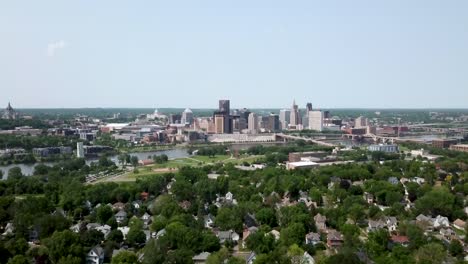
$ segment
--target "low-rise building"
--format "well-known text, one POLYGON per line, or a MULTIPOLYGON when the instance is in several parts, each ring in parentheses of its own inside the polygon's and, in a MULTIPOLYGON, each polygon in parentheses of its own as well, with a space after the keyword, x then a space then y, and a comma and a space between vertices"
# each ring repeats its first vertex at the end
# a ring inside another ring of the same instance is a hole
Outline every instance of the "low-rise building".
POLYGON ((373 144, 375 145, 370 145, 368 148, 369 151, 377 151, 389 153, 397 153, 399 152, 399 148, 398 145, 392 144, 384 145, 386 144, 373 144))

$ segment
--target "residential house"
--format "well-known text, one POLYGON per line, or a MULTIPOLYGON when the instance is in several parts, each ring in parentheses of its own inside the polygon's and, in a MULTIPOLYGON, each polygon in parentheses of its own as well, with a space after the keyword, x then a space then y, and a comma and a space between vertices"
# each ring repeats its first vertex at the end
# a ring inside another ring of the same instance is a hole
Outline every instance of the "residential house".
POLYGON ((118 224, 122 223, 123 222, 127 219, 127 214, 124 210, 120 210, 116 215, 115 213, 115 218, 118 224))
POLYGON ((225 243, 227 241, 231 241, 235 243, 236 243, 239 241, 240 237, 236 232, 232 230, 227 230, 229 231, 219 231, 217 234, 218 239, 219 239, 221 244, 225 243))
POLYGON ((396 245, 398 245, 405 246, 405 247, 409 245, 409 238, 407 236, 393 235, 390 238, 390 242, 391 246, 396 245))
POLYGON ((231 192, 227 192, 229 193, 226 193, 225 198, 227 202, 232 202, 233 200, 233 194, 231 192))
POLYGON ((253 252, 251 252, 246 259, 246 264, 252 264, 254 263, 256 258, 256 254, 253 252))
POLYGON ((89 223, 86 225, 86 229, 89 230, 94 230, 100 226, 102 226, 98 223, 89 223))
POLYGON ((254 233, 258 231, 258 228, 253 226, 254 227, 246 228, 243 230, 242 243, 243 247, 246 247, 246 241, 249 236, 254 233))
POLYGON ((450 228, 442 228, 439 230, 440 236, 441 234, 443 238, 449 241, 453 240, 451 239, 457 234, 450 228))
POLYGON ((111 231, 111 226, 107 225, 101 225, 103 226, 99 226, 95 228, 95 230, 99 231, 104 234, 104 238, 108 238, 107 237, 111 231))
POLYGON ((7 225, 6 225, 4 233, 1 235, 6 236, 14 234, 14 227, 13 223, 9 223, 11 222, 7 223, 7 225))
POLYGON ((318 230, 318 231, 322 231, 322 232, 326 230, 327 229, 326 224, 326 217, 318 213, 318 214, 314 216, 314 218, 315 224, 318 230))
POLYGON ((305 239, 305 244, 310 244, 315 246, 316 245, 320 243, 321 243, 321 238, 319 233, 309 232, 311 233, 306 234, 305 239))
POLYGON ((125 227, 118 227, 117 229, 121 231, 123 235, 124 239, 126 239, 126 237, 130 229, 128 226, 123 226, 125 227))
POLYGON ((433 229, 433 222, 431 217, 421 214, 416 217, 416 224, 422 228, 427 231, 429 231, 433 229))
POLYGON ((204 224, 205 228, 207 228, 211 229, 213 227, 214 223, 214 217, 210 214, 204 216, 204 224))
POLYGON ((258 226, 257 220, 256 219, 254 215, 249 213, 247 213, 244 217, 244 222, 245 226, 250 227, 258 226))
POLYGON ((150 223, 152 218, 151 219, 151 215, 146 212, 145 213, 141 218, 142 221, 147 225, 150 223))
POLYGON ((166 231, 164 227, 163 229, 159 230, 156 234, 155 238, 157 239, 165 235, 166 233, 166 231))
POLYGON ((81 231, 82 227, 82 223, 80 222, 76 224, 71 226, 69 229, 73 232, 75 233, 79 233, 81 231))
POLYGON ((389 232, 394 232, 396 231, 398 226, 398 222, 396 217, 390 216, 391 217, 386 217, 385 222, 387 228, 389 232))
POLYGON ((399 183, 399 182, 398 178, 394 177, 389 177, 388 180, 388 182, 392 184, 393 185, 398 185, 399 183))
POLYGON ((102 264, 104 261, 104 252, 103 248, 99 246, 95 246, 90 250, 86 256, 86 264, 102 264))
POLYGON ((132 204, 133 208, 138 210, 138 208, 139 210, 141 206, 141 202, 137 201, 136 201, 132 202, 132 204))
POLYGON ((454 227, 460 230, 465 230, 466 222, 460 219, 456 219, 453 224, 454 227))
POLYGON ((364 198, 368 204, 373 204, 374 202, 374 195, 370 193, 365 192, 364 194, 364 198))
POLYGON ((268 235, 270 234, 274 237, 276 241, 280 239, 280 232, 276 230, 273 230, 264 235, 268 235))
POLYGON ((449 218, 439 215, 437 217, 433 219, 433 227, 437 229, 440 228, 445 227, 449 227, 450 225, 450 223, 448 219, 449 218))
POLYGON ((304 252, 304 254, 302 258, 301 264, 315 264, 315 260, 314 259, 308 252, 304 252))
POLYGON ((327 234, 327 244, 329 248, 336 248, 340 247, 343 243, 344 242, 343 237, 341 233, 335 230, 329 230, 327 234))
POLYGON ((386 225, 383 221, 379 219, 380 220, 369 220, 368 223, 367 232, 373 232, 379 230, 377 229, 382 229, 386 227, 386 225))
POLYGON ((125 208, 125 204, 121 202, 117 202, 112 205, 112 209, 115 211, 119 211, 124 209, 125 208))
POLYGON ((207 260, 207 259, 210 255, 212 253, 206 252, 202 252, 198 254, 193 257, 192 258, 192 259, 194 263, 195 264, 205 264, 207 260))

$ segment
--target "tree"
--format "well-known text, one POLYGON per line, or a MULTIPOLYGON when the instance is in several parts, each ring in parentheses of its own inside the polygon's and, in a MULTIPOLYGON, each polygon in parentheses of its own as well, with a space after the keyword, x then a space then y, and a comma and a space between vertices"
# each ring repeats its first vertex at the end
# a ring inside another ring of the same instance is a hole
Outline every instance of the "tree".
POLYGON ((113 212, 111 207, 107 205, 105 205, 99 207, 96 212, 97 221, 102 224, 106 223, 113 215, 113 212))
POLYGON ((275 211, 271 208, 262 208, 255 214, 256 218, 260 223, 261 224, 265 224, 271 227, 275 227, 277 224, 276 216, 275 211))
POLYGON ((85 232, 81 234, 81 242, 82 242, 84 246, 91 247, 97 244, 100 244, 104 239, 104 234, 101 232, 97 230, 86 230, 85 232))
POLYGON ((62 256, 58 262, 58 264, 81 264, 83 260, 79 257, 70 255, 66 255, 68 256, 63 257, 62 256))
POLYGON ((452 239, 452 240, 449 246, 449 251, 452 256, 457 257, 461 257, 463 254, 464 250, 462 244, 456 239, 452 239))
POLYGON ((28 258, 23 255, 17 255, 12 258, 9 259, 7 264, 30 264, 31 262, 28 258))
POLYGON ((138 161, 139 161, 137 156, 131 156, 130 161, 130 162, 134 168, 135 167, 138 165, 138 161))
POLYGON ((288 255, 291 259, 291 264, 304 264, 302 260, 304 252, 304 250, 300 248, 297 244, 292 244, 288 249, 288 255))
POLYGON ((79 242, 79 236, 76 234, 68 230, 60 232, 55 232, 50 238, 46 239, 44 244, 48 248, 49 256, 50 260, 54 263, 58 263, 61 258, 65 256, 76 257, 81 258, 84 254, 83 248, 79 242))
POLYGON ((303 224, 299 223, 293 223, 287 227, 282 229, 280 235, 280 241, 281 241, 283 245, 288 246, 295 244, 301 245, 305 236, 306 232, 305 228, 304 228, 303 224))
POLYGON ((116 255, 113 258, 112 256, 111 264, 133 264, 138 263, 138 258, 134 252, 129 251, 125 250, 126 251, 121 251, 116 255))
POLYGON ((122 155, 121 153, 118 157, 119 163, 123 166, 125 166, 127 162, 127 154, 122 153, 122 155))
POLYGON ((381 256, 386 250, 389 239, 389 235, 386 229, 380 229, 369 233, 369 237, 368 241, 366 245, 368 251, 371 256, 376 257, 381 256))
MULTIPOLYGON (((206 264, 213 264, 224 263, 225 260, 228 259, 230 254, 228 249, 224 247, 217 252, 211 254, 207 259, 206 264)), ((245 261, 244 262, 245 264, 245 261)))
POLYGON ((218 210, 218 213, 215 219, 215 224, 221 228, 223 230, 228 230, 232 229, 237 231, 239 233, 242 229, 242 220, 236 212, 235 209, 227 207, 223 207, 218 210))
POLYGON ((137 245, 142 244, 146 242, 146 235, 141 229, 137 228, 130 228, 126 238, 127 242, 131 245, 137 245))
POLYGON ((220 249, 220 245, 219 240, 212 232, 203 232, 202 235, 201 250, 204 251, 208 252, 212 252, 216 251, 220 249))
POLYGON ((441 245, 437 243, 430 243, 425 245, 418 249, 416 253, 416 257, 417 263, 426 264, 438 263, 442 263, 446 257, 446 253, 444 247, 441 245))
POLYGON ((8 179, 11 180, 17 180, 23 177, 25 175, 23 175, 20 167, 12 167, 8 172, 8 179))
POLYGON ((121 231, 117 229, 112 229, 114 230, 111 230, 107 238, 107 240, 109 240, 117 243, 121 243, 124 239, 124 237, 121 231))
POLYGON ((45 215, 37 220, 36 219, 37 226, 38 224, 39 234, 40 238, 44 238, 48 237, 56 231, 62 231, 68 229, 70 225, 70 221, 66 218, 59 214, 55 214, 57 215, 45 215))
POLYGON ((421 198, 416 200, 415 206, 418 213, 427 214, 434 216, 439 215, 451 216, 453 212, 455 199, 454 195, 449 192, 446 188, 435 188, 427 193, 421 198))

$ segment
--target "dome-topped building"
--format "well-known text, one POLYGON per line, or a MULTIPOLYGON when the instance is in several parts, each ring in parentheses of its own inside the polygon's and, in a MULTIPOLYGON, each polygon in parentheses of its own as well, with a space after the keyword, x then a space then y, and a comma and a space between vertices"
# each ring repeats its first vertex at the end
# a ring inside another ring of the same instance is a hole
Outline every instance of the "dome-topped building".
POLYGON ((8 105, 4 111, 2 115, 2 119, 7 119, 12 120, 16 119, 18 115, 9 102, 8 105))

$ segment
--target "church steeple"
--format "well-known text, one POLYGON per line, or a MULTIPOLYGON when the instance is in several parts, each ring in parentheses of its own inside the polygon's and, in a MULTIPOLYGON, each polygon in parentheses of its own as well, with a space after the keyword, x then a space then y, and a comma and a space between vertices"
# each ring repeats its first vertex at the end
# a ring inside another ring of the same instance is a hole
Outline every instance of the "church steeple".
POLYGON ((9 101, 8 104, 8 105, 6 109, 8 111, 12 111, 13 109, 9 101))

